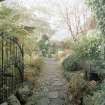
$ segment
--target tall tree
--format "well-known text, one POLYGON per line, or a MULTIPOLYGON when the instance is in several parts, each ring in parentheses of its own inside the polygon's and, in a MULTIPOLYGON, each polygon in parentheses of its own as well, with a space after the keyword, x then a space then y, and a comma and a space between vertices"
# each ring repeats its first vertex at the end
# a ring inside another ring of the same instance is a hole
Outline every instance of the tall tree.
POLYGON ((1 32, 5 32, 9 34, 10 35, 14 35, 18 37, 21 37, 29 33, 28 32, 25 28, 24 30, 24 28, 21 24, 20 26, 20 21, 19 23, 20 19, 24 16, 22 16, 22 12, 20 13, 21 12, 16 9, 14 9, 10 8, 3 4, 1 4, 0 11, 0 30, 1 32))
POLYGON ((82 7, 80 3, 80 6, 79 4, 77 5, 73 5, 67 0, 64 1, 62 0, 56 5, 60 8, 58 8, 59 10, 60 15, 62 18, 62 20, 67 29, 70 34, 71 37, 72 35, 73 40, 76 41, 77 39, 77 37, 79 33, 83 33, 84 32, 83 28, 84 30, 84 24, 86 24, 87 19, 88 15, 88 11, 86 6, 83 5, 82 7))
POLYGON ((53 32, 48 22, 42 18, 35 15, 34 13, 36 13, 36 10, 34 10, 34 12, 29 9, 28 9, 24 7, 19 7, 13 8, 12 6, 8 6, 4 4, 2 4, 0 8, 0 31, 8 33, 11 35, 11 34, 16 36, 18 37, 27 36, 25 35, 30 35, 35 34, 33 35, 39 36, 45 33, 45 34, 47 33, 48 34, 52 34, 53 32))
POLYGON ((46 57, 48 54, 50 42, 49 44, 49 37, 47 35, 43 35, 39 41, 38 42, 39 50, 41 51, 42 55, 46 57))
POLYGON ((53 32, 48 22, 39 16, 35 15, 36 12, 37 14, 36 10, 32 11, 30 9, 23 7, 18 7, 14 8, 14 6, 9 5, 8 7, 7 5, 3 3, 0 8, 0 30, 1 32, 5 32, 9 34, 9 35, 13 35, 17 37, 18 37, 19 41, 22 43, 24 43, 24 47, 25 53, 26 53, 31 56, 31 54, 37 50, 37 43, 36 43, 39 37, 40 37, 44 34, 46 34, 51 35, 53 32))

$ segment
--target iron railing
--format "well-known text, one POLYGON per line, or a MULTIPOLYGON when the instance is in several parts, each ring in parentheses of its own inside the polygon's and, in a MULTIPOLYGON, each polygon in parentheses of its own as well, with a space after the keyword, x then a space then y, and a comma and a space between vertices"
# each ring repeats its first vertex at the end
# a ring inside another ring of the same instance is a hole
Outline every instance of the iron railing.
POLYGON ((19 44, 18 39, 15 37, 2 33, 0 33, 0 103, 3 103, 1 102, 6 101, 9 96, 15 92, 20 85, 21 84, 22 84, 24 77, 24 63, 23 57, 24 53, 23 50, 23 46, 19 44))

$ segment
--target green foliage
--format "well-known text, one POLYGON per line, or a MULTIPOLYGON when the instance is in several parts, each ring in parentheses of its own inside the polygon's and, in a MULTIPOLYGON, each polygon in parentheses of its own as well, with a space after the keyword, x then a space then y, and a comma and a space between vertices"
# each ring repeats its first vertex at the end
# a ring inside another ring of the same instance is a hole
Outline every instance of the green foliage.
POLYGON ((103 0, 86 0, 87 3, 90 7, 94 15, 95 15, 98 27, 100 28, 104 36, 105 34, 105 1, 103 0))
POLYGON ((84 91, 80 89, 84 89, 84 86, 86 86, 86 82, 83 78, 83 74, 79 73, 81 74, 76 73, 71 77, 70 84, 70 88, 69 86, 70 92, 74 97, 76 95, 81 91, 79 90, 84 91))
POLYGON ((84 36, 84 35, 81 36, 78 42, 78 44, 77 42, 75 46, 74 47, 74 51, 81 59, 92 60, 99 58, 100 56, 101 48, 100 50, 101 45, 101 41, 102 41, 99 34, 98 33, 93 31, 94 32, 89 32, 88 34, 84 36))
POLYGON ((43 66, 43 62, 44 64, 43 59, 43 58, 39 56, 32 56, 31 61, 30 63, 30 56, 28 60, 28 56, 25 56, 25 66, 24 75, 24 79, 32 82, 34 89, 36 85, 37 87, 37 80, 43 66))
POLYGON ((52 31, 47 21, 46 21, 39 17, 35 15, 33 17, 33 12, 29 10, 28 9, 23 7, 13 8, 8 6, 8 8, 5 4, 1 4, 0 9, 0 31, 9 33, 11 36, 11 34, 16 36, 20 38, 25 35, 25 36, 28 35, 32 34, 36 35, 34 34, 39 35, 39 34, 41 35, 43 33, 51 34, 52 31), (28 24, 27 22, 28 20, 28 24))
POLYGON ((43 61, 42 57, 36 56, 37 57, 33 58, 33 62, 32 62, 31 66, 33 66, 38 69, 40 70, 41 69, 43 65, 43 61))
POLYGON ((27 35, 27 31, 21 26, 19 24, 19 20, 21 16, 20 15, 19 11, 18 11, 15 9, 10 8, 2 4, 1 3, 0 10, 0 31, 3 32, 10 34, 8 35, 13 35, 19 38, 21 38, 25 35, 27 35))
MULTIPOLYGON (((11 5, 9 6, 8 6, 5 4, 1 4, 0 7, 0 30, 1 32, 5 32, 9 34, 9 35, 13 35, 17 37, 18 37, 19 41, 20 42, 25 44, 25 46, 26 52, 30 52, 31 51, 33 50, 33 45, 34 47, 34 51, 36 47, 36 42, 35 42, 43 33, 52 34, 53 32, 51 28, 50 27, 48 22, 42 18, 39 17, 35 15, 33 15, 33 11, 31 11, 31 10, 24 7, 18 7, 14 8, 15 6, 12 7, 11 5), (29 51, 29 47, 31 49, 30 51, 29 51)), ((34 12, 36 11, 38 10, 34 10, 34 12)))
POLYGON ((37 38, 33 35, 29 35, 31 36, 27 36, 24 40, 24 50, 25 54, 30 56, 30 60, 32 57, 33 52, 34 54, 38 53, 38 51, 37 40, 36 42, 37 38))
MULTIPOLYGON (((39 16, 39 17, 34 14, 36 11, 37 10, 31 11, 31 10, 24 7, 18 6, 20 7, 9 5, 8 6, 4 3, 2 4, 1 2, 0 7, 0 32, 4 32, 11 36, 13 36, 17 37, 19 43, 23 43, 24 45, 24 61, 26 68, 27 66, 27 64, 30 68, 33 67, 33 71, 32 68, 27 74, 25 70, 25 73, 29 76, 26 76, 27 78, 30 77, 31 79, 31 75, 30 74, 34 75, 33 77, 35 80, 35 76, 38 75, 42 66, 43 62, 42 58, 38 56, 38 57, 35 56, 39 54, 39 50, 38 47, 39 47, 37 42, 40 36, 41 36, 45 33, 49 34, 48 35, 53 33, 52 29, 50 27, 49 23, 45 20, 39 16)), ((6 51, 4 51, 4 55, 5 53, 6 55, 6 51)), ((1 59, 0 57, 0 61, 1 63, 1 59)), ((7 48, 7 47, 8 46, 4 47, 7 48)), ((3 56, 7 57, 5 55, 3 56)), ((1 39, 0 42, 1 44, 1 39)), ((13 53, 14 55, 14 52, 13 53)))
POLYGON ((86 105, 104 105, 105 103, 105 81, 101 84, 97 85, 97 86, 96 90, 91 92, 92 93, 88 95, 83 98, 83 104, 86 105))
POLYGON ((37 55, 35 57, 34 53, 31 57, 27 54, 25 54, 24 58, 25 62, 24 62, 26 66, 30 66, 34 67, 38 69, 42 69, 41 68, 43 64, 43 60, 42 57, 41 57, 37 55))
POLYGON ((101 47, 102 49, 101 41, 102 41, 100 37, 100 34, 97 33, 93 31, 94 32, 91 32, 84 36, 85 35, 80 36, 78 42, 76 43, 72 43, 73 47, 71 48, 72 52, 63 62, 64 69, 70 71, 78 70, 80 67, 80 63, 83 59, 83 61, 91 60, 89 61, 94 61, 100 58, 101 56, 101 47))
POLYGON ((75 47, 75 43, 73 39, 68 38, 64 40, 64 43, 63 47, 67 49, 73 49, 75 47))
POLYGON ((79 63, 79 58, 75 55, 70 55, 70 56, 64 59, 63 63, 62 63, 65 70, 70 71, 75 71, 79 69, 80 68, 79 63))
POLYGON ((50 44, 49 39, 47 35, 43 35, 41 39, 41 40, 38 41, 38 43, 39 49, 44 57, 48 56, 49 52, 50 44))
POLYGON ((87 81, 84 80, 84 76, 83 73, 76 72, 78 73, 74 73, 71 78, 69 84, 69 89, 68 93, 69 97, 71 96, 71 99, 70 97, 69 100, 72 105, 79 105, 81 101, 80 102, 81 98, 82 97, 90 91, 87 84, 87 81))

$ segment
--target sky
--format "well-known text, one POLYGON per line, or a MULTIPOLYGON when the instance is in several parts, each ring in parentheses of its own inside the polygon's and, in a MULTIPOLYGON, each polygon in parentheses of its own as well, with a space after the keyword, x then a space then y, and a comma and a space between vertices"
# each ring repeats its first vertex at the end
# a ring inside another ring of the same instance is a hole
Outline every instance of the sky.
MULTIPOLYGON (((60 19, 58 15, 56 14, 59 12, 55 5, 57 5, 59 1, 59 4, 61 0, 6 0, 6 2, 9 6, 11 3, 18 4, 20 6, 24 6, 28 8, 29 9, 34 8, 36 6, 41 6, 45 7, 50 11, 48 12, 52 15, 49 16, 45 14, 46 15, 42 15, 43 17, 47 17, 48 21, 49 22, 51 27, 54 29, 56 29, 56 32, 54 36, 53 34, 52 40, 56 40, 60 41, 69 36, 70 36, 67 30, 63 25, 63 24, 60 19)), ((84 0, 63 0, 61 1, 67 5, 77 6, 80 5, 82 7, 84 4, 84 0)))

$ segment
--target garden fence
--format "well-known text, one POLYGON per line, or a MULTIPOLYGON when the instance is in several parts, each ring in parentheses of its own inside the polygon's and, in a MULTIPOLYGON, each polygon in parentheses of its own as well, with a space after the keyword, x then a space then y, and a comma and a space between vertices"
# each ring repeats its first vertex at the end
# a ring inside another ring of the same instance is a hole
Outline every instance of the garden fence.
POLYGON ((23 82, 24 76, 24 62, 23 57, 24 53, 23 50, 23 46, 19 44, 18 38, 17 38, 13 36, 8 35, 4 33, 0 33, 0 103, 1 103, 7 100, 8 97, 16 91, 23 82))

